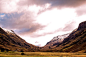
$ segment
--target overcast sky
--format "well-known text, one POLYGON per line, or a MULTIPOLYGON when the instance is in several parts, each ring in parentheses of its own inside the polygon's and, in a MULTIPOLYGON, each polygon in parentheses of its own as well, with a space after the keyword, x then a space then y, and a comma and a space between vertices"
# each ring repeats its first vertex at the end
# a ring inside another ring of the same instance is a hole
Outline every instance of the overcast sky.
POLYGON ((17 34, 27 41, 29 43, 39 46, 43 46, 54 37, 58 35, 60 35, 64 34, 69 33, 75 29, 76 28, 77 28, 79 23, 83 21, 86 21, 86 0, 0 0, 0 27, 5 28, 10 30, 14 30, 16 34, 17 34))

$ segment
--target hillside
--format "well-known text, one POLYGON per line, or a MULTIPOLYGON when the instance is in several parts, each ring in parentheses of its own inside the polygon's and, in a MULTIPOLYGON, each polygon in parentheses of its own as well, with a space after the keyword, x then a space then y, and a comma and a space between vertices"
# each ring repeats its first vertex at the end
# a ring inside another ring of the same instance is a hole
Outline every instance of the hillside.
POLYGON ((28 43, 20 37, 19 36, 15 34, 15 32, 11 30, 12 31, 4 29, 3 30, 0 26, 0 47, 1 51, 2 49, 7 51, 11 51, 9 50, 14 51, 32 51, 36 50, 34 51, 38 50, 38 47, 37 47, 33 45, 28 43))
POLYGON ((85 21, 81 23, 80 23, 77 30, 73 31, 66 39, 64 39, 61 45, 62 47, 61 51, 72 52, 86 52, 86 21, 85 21))
POLYGON ((0 50, 3 51, 1 50, 10 51, 49 51, 53 52, 51 51, 56 52, 86 52, 86 21, 85 21, 81 23, 80 23, 77 29, 73 30, 72 32, 67 34, 61 35, 55 37, 43 47, 37 47, 33 45, 28 43, 20 37, 17 35, 16 34, 13 30, 9 31, 11 30, 7 30, 0 27, 0 50))
POLYGON ((56 45, 58 45, 70 34, 68 33, 69 34, 59 35, 55 37, 50 41, 43 47, 45 50, 48 49, 52 49, 56 47, 58 46, 56 45))
MULTIPOLYGON (((77 29, 70 33, 71 34, 67 37, 59 44, 55 43, 58 45, 54 48, 46 50, 49 51, 55 51, 68 52, 86 52, 86 21, 85 21, 81 23, 80 23, 77 29)), ((44 49, 46 49, 45 46, 44 49)), ((53 45, 52 47, 54 47, 53 45)), ((46 46, 47 46, 47 45, 46 44, 46 46)))

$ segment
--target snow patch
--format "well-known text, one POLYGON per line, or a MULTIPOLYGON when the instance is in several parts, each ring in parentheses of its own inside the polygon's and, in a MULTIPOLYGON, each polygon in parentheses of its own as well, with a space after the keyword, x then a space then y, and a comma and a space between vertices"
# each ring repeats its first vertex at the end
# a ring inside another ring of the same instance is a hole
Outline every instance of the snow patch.
POLYGON ((10 30, 3 28, 4 31, 8 33, 15 33, 10 30))
POLYGON ((70 33, 62 35, 59 35, 57 36, 52 39, 52 40, 63 39, 67 37, 67 35, 68 37, 70 33))

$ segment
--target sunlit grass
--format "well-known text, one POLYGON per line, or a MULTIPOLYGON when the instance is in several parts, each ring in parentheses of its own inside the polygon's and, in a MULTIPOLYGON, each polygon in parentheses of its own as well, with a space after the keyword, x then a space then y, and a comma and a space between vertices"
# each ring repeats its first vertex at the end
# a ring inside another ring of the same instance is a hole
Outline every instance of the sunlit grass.
POLYGON ((25 55, 21 55, 22 52, 4 52, 0 52, 0 57, 86 57, 86 53, 68 53, 56 52, 23 52, 25 55))

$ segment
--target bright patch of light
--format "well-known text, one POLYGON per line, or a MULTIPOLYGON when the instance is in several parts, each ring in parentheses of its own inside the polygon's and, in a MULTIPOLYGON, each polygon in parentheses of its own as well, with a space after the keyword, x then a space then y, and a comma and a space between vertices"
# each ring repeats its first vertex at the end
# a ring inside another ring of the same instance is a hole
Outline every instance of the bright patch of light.
POLYGON ((49 8, 51 4, 47 4, 49 3, 45 4, 45 8, 49 8))
POLYGON ((86 21, 86 14, 84 14, 84 15, 76 17, 75 19, 76 23, 75 26, 76 24, 76 29, 78 27, 79 23, 84 22, 82 21, 86 21))
POLYGON ((38 12, 48 8, 50 7, 50 4, 46 3, 48 4, 44 4, 46 5, 43 7, 35 5, 29 6, 28 10, 37 14, 38 12))
POLYGON ((69 23, 69 21, 74 19, 76 16, 75 10, 73 9, 66 8, 66 9, 59 10, 55 8, 55 9, 44 12, 37 17, 37 21, 35 21, 43 25, 44 25, 48 26, 46 27, 42 30, 38 32, 38 31, 36 32, 40 34, 41 33, 48 32, 52 32, 60 28, 63 28, 68 21, 69 23))
POLYGON ((40 6, 32 5, 34 6, 29 6, 29 10, 37 13, 41 7, 40 6))

